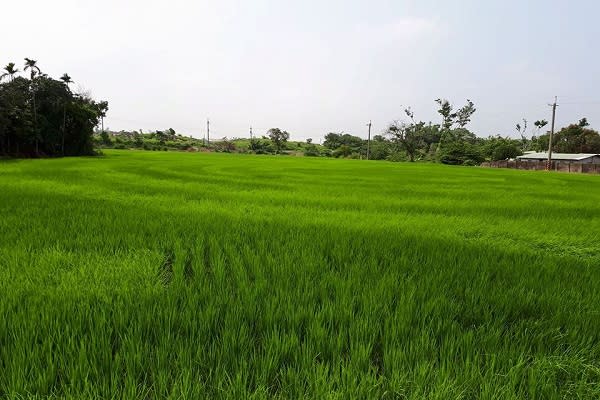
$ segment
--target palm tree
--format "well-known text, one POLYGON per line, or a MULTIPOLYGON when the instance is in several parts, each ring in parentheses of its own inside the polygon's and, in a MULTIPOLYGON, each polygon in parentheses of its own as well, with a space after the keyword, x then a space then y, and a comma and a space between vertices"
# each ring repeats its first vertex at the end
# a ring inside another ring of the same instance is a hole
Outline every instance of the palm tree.
POLYGON ((31 78, 32 81, 35 77, 36 73, 40 75, 41 71, 37 65, 37 61, 32 59, 26 58, 25 59, 25 66, 24 71, 30 70, 31 78))
POLYGON ((39 149, 38 147, 37 126, 37 115, 35 97, 35 90, 34 81, 36 74, 42 73, 37 65, 37 61, 29 58, 25 58, 25 64, 24 71, 30 70, 31 78, 32 89, 33 111, 34 121, 35 139, 36 155, 39 149))
POLYGON ((0 76, 0 81, 6 77, 8 77, 9 81, 11 81, 14 79, 14 75, 18 72, 20 72, 15 67, 15 63, 10 62, 4 69, 5 73, 1 75, 0 76))
POLYGON ((70 76, 66 73, 60 78, 67 86, 71 83, 73 83, 73 82, 70 76))
MULTIPOLYGON (((63 104, 63 117, 62 138, 62 139, 61 149, 63 157, 65 154, 65 145, 66 123, 66 102, 67 104, 66 100, 63 104)), ((66 73, 60 78, 63 81, 67 87, 67 89, 70 93, 69 84, 73 82, 70 76, 66 73)))

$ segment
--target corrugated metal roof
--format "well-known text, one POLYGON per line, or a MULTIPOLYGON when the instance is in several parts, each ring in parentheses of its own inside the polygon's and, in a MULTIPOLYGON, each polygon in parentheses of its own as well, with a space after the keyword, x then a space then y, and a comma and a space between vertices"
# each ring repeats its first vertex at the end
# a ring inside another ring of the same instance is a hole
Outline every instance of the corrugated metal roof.
MULTIPOLYGON (((600 156, 599 154, 575 153, 552 153, 552 160, 570 160, 579 161, 597 156, 600 156)), ((548 159, 548 153, 532 153, 516 157, 519 159, 548 159)))

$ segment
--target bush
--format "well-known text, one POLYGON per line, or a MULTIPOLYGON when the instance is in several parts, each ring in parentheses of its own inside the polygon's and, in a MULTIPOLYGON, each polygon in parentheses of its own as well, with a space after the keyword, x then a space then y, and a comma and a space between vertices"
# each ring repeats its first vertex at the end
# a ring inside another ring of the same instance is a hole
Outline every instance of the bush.
POLYGON ((258 139, 253 138, 252 140, 251 138, 249 145, 248 144, 248 149, 256 154, 269 154, 273 152, 273 149, 270 143, 270 142, 258 139))
POLYGON ((441 163, 451 165, 463 165, 468 160, 470 165, 478 165, 485 160, 477 147, 475 145, 465 141, 452 141, 441 146, 438 158, 441 163))
POLYGON ((388 143, 374 141, 371 145, 369 158, 372 160, 384 160, 390 155, 390 151, 388 143))
POLYGON ((406 154, 403 152, 399 151, 395 151, 388 155, 386 159, 389 161, 396 162, 401 162, 406 161, 408 160, 406 154))
POLYGON ((320 154, 318 148, 313 144, 307 144, 304 151, 304 155, 310 157, 318 157, 320 154))
POLYGON ((109 146, 113 144, 109 135, 106 131, 102 131, 100 134, 101 140, 104 145, 109 146))
POLYGON ((513 143, 501 143, 494 148, 492 152, 492 160, 495 161, 504 160, 514 158, 522 154, 521 150, 513 143))
POLYGON ((333 151, 332 155, 337 158, 342 157, 347 157, 351 155, 353 153, 352 152, 351 148, 347 145, 341 145, 340 147, 333 151))

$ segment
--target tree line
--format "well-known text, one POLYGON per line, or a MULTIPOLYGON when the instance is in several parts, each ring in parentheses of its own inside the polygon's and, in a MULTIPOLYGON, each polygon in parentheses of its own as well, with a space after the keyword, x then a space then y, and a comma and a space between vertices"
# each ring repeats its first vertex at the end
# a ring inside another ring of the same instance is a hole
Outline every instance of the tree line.
MULTIPOLYGON (((526 151, 535 151, 544 152, 548 150, 549 133, 541 131, 549 124, 544 119, 533 122, 535 129, 530 135, 526 118, 515 126, 520 139, 496 135, 483 138, 477 136, 467 128, 476 109, 474 103, 468 99, 465 105, 457 109, 446 99, 437 99, 438 111, 441 117, 441 123, 424 122, 416 119, 414 111, 409 107, 404 110, 404 118, 390 123, 381 135, 375 135, 370 143, 359 137, 341 133, 330 133, 325 136, 324 146, 326 150, 325 154, 336 157, 365 158, 369 152, 369 159, 399 161, 431 161, 457 165, 477 165, 484 161, 494 161, 510 159, 521 155, 526 151)), ((589 127, 588 119, 584 118, 561 129, 553 135, 553 151, 563 153, 600 153, 600 134, 589 127)))
POLYGON ((0 155, 19 157, 62 156, 90 155, 95 152, 92 137, 95 128, 108 110, 108 103, 104 101, 96 102, 87 93, 74 93, 70 87, 73 82, 70 76, 66 73, 58 79, 54 79, 41 71, 36 60, 25 58, 22 73, 13 62, 5 66, 0 75, 0 155))
MULTIPOLYGON (((476 111, 475 104, 469 100, 461 107, 457 108, 447 100, 438 98, 435 102, 440 119, 439 123, 425 122, 417 118, 410 106, 403 110, 403 118, 392 122, 379 134, 374 136, 370 142, 360 137, 342 132, 328 132, 322 144, 314 144, 311 138, 303 142, 290 141, 290 133, 279 128, 269 129, 264 136, 247 139, 230 139, 224 138, 208 142, 178 134, 172 129, 150 133, 134 132, 107 133, 102 131, 94 137, 99 146, 118 148, 134 148, 152 150, 188 150, 266 154, 297 154, 302 153, 306 156, 317 156, 364 159, 368 156, 373 160, 406 161, 426 161, 457 165, 477 165, 485 161, 496 161, 514 158, 528 151, 548 151, 548 133, 544 130, 549 123, 544 120, 536 120, 531 131, 525 118, 515 126, 518 138, 497 135, 484 138, 476 136, 468 127, 476 111)), ((584 118, 579 121, 555 132, 552 151, 564 153, 600 153, 600 134, 589 127, 588 119, 584 118)))

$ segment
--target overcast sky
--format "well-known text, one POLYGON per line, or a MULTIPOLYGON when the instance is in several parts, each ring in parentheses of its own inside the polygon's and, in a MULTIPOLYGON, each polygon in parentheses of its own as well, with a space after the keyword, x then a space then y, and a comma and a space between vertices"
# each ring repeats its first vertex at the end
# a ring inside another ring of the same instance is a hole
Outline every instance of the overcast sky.
POLYGON ((199 1, 105 0, 33 0, 7 2, 1 6, 0 41, 0 65, 13 61, 20 65, 24 57, 35 58, 44 72, 56 77, 67 71, 78 85, 91 91, 95 98, 109 100, 109 115, 104 124, 113 130, 130 129, 156 130, 171 127, 180 133, 201 137, 205 135, 206 117, 211 117, 211 137, 247 137, 250 124, 258 135, 275 126, 289 131, 295 139, 313 138, 318 142, 326 132, 340 131, 366 137, 366 124, 372 119, 374 133, 380 133, 390 121, 403 117, 403 107, 411 105, 418 119, 438 121, 434 99, 443 96, 459 106, 469 97, 478 107, 470 127, 480 136, 516 134, 514 126, 521 118, 550 120, 549 102, 559 95, 558 127, 586 116, 594 128, 600 128, 599 18, 600 2, 593 0, 447 0, 305 0, 199 1))

